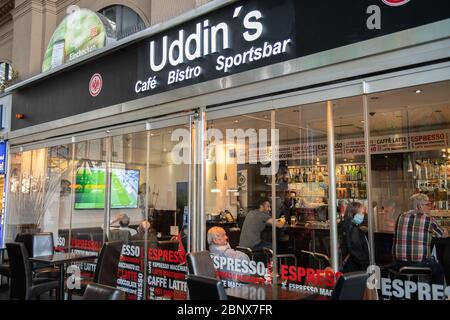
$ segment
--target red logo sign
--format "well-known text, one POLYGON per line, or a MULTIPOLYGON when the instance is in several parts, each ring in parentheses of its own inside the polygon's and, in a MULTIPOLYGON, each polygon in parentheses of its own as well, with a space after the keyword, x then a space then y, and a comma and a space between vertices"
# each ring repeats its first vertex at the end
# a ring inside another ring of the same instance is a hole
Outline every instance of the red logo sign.
POLYGON ((411 0, 382 0, 384 3, 390 6, 400 6, 405 4, 409 2, 411 0))
POLYGON ((89 91, 92 97, 95 97, 99 95, 102 89, 102 78, 100 74, 98 72, 91 77, 89 84, 89 91))

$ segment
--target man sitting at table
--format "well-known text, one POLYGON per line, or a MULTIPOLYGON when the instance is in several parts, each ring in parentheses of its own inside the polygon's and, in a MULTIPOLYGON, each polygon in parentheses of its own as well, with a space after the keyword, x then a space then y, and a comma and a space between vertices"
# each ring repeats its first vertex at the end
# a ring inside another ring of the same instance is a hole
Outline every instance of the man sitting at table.
POLYGON ((418 193, 411 197, 412 210, 404 213, 399 216, 396 224, 396 233, 394 238, 393 251, 393 255, 395 260, 394 267, 400 268, 405 266, 418 267, 427 267, 431 269, 433 283, 441 284, 445 284, 444 272, 441 266, 431 255, 431 245, 432 237, 448 237, 448 231, 443 229, 438 222, 430 216, 432 204, 427 195, 418 193))
POLYGON ((209 250, 211 254, 218 256, 223 256, 229 258, 237 259, 242 260, 250 260, 248 256, 245 253, 232 249, 228 241, 228 237, 224 229, 220 227, 213 227, 209 229, 207 235, 207 239, 209 246, 209 250))
POLYGON ((282 219, 274 221, 269 214, 271 211, 271 206, 269 200, 264 200, 260 202, 259 209, 253 210, 248 213, 245 219, 240 237, 239 246, 247 247, 253 250, 256 250, 264 248, 271 248, 272 246, 271 242, 261 241, 261 233, 265 228, 267 224, 271 224, 275 223, 277 228, 281 228, 285 225, 282 219))

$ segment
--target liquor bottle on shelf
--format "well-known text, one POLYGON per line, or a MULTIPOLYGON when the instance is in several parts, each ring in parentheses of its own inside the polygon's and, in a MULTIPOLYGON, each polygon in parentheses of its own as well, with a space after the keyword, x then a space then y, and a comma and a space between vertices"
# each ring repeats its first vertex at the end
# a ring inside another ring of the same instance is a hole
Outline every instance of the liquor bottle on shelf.
POLYGON ((362 175, 361 166, 358 166, 357 175, 357 179, 358 181, 362 181, 362 175))
POLYGON ((308 167, 307 176, 307 182, 312 182, 312 172, 310 167, 308 167))
POLYGON ((322 169, 324 168, 320 167, 317 174, 317 179, 319 183, 324 182, 324 176, 322 172, 322 169))
POLYGON ((303 170, 303 179, 302 179, 304 183, 308 182, 308 178, 306 170, 306 167, 304 167, 303 170))
POLYGON ((299 182, 299 169, 296 169, 295 172, 294 181, 295 183, 299 182))
POLYGON ((314 166, 312 173, 312 181, 314 184, 317 180, 317 174, 316 169, 314 166))
POLYGON ((366 180, 367 176, 366 178, 367 171, 365 165, 363 165, 361 170, 362 180, 362 181, 366 181, 366 180))

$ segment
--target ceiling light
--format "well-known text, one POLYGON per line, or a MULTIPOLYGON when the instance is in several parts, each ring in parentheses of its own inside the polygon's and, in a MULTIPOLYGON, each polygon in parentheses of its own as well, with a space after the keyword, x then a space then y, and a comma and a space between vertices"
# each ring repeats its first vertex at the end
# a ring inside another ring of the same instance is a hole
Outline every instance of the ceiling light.
POLYGON ((421 94, 423 91, 419 89, 414 92, 417 94, 421 94))

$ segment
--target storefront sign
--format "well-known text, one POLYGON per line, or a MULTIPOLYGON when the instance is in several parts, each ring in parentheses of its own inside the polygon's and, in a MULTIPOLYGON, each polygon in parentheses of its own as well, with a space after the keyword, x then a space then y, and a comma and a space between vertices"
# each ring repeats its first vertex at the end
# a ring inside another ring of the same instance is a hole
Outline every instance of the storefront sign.
MULTIPOLYGON (((307 56, 450 18, 449 2, 444 0, 410 1, 405 5, 393 7, 386 5, 380 0, 354 0, 342 1, 249 0, 236 2, 163 32, 127 45, 86 62, 67 71, 16 90, 13 99, 13 114, 25 114, 28 120, 12 119, 12 130, 23 128, 111 106, 183 87, 190 86, 275 64, 307 56), (102 74, 102 93, 97 95, 88 90, 91 78, 94 73, 102 74), (366 9, 375 3, 378 7, 376 28, 368 30, 368 19, 373 16, 366 9)), ((52 60, 59 63, 62 56, 77 55, 78 49, 70 49, 66 38, 63 55, 63 47, 55 33, 51 48, 47 51, 44 66, 50 65, 52 60)), ((92 32, 80 24, 81 31, 89 37, 95 34, 95 40, 102 31, 92 32)), ((359 58, 361 53, 357 49, 341 59, 347 60, 359 58)), ((221 85, 224 89, 233 86, 233 81, 224 81, 221 85)), ((285 74, 298 71, 283 68, 285 74)), ((71 34, 76 34, 73 29, 63 29, 71 34)), ((389 1, 389 4, 401 4, 397 2, 389 1)), ((259 76, 255 81, 264 79, 259 76)))
POLYGON ((6 172, 6 142, 0 142, 0 175, 4 175, 6 172))

